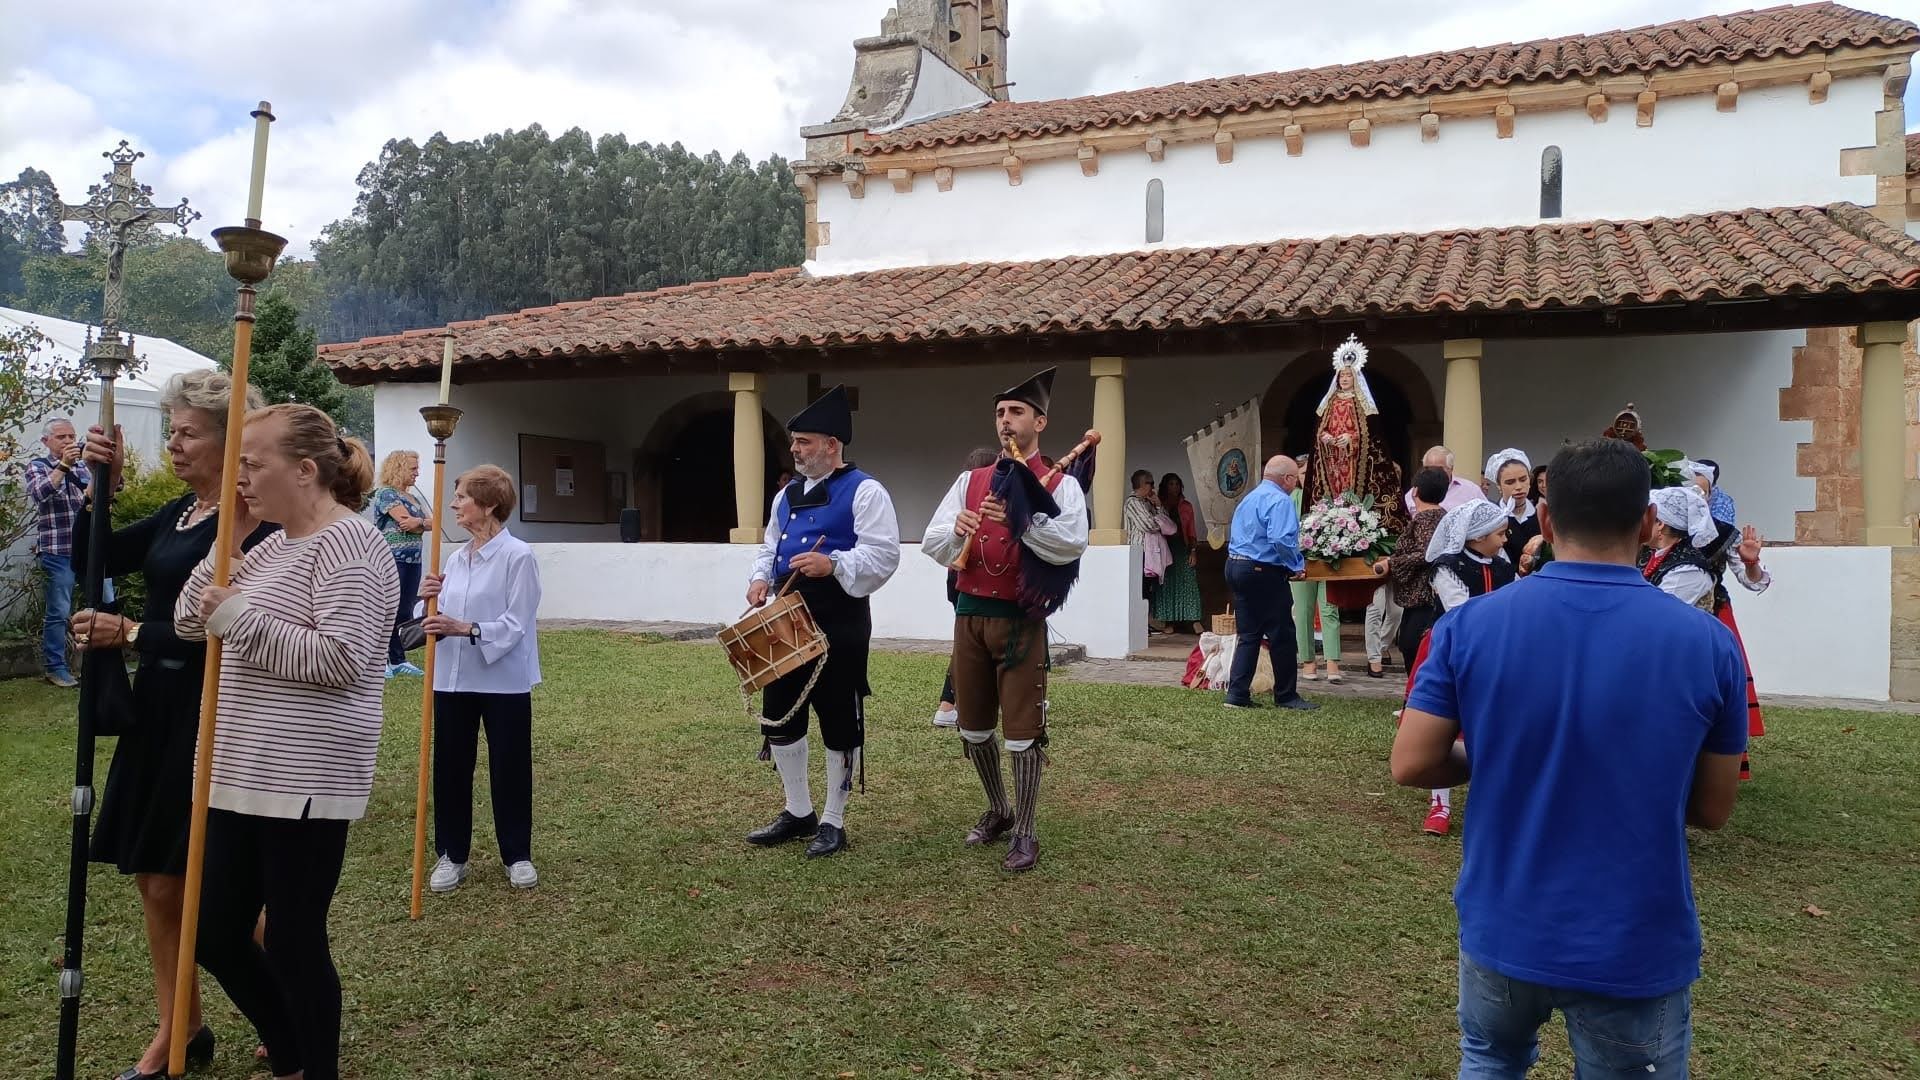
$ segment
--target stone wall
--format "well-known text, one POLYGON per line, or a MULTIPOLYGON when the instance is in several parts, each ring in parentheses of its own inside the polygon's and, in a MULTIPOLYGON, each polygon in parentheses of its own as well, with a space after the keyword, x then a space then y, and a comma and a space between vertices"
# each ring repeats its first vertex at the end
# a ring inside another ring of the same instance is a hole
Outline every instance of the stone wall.
MULTIPOLYGON (((1815 479, 1815 508, 1797 513, 1794 541, 1801 544, 1840 545, 1858 543, 1865 524, 1860 464, 1860 401, 1862 352, 1855 327, 1808 329, 1805 344, 1793 350, 1793 383, 1780 392, 1779 419, 1812 421, 1813 440, 1798 446, 1797 475, 1815 479)), ((1920 457, 1920 356, 1916 356, 1916 323, 1910 324, 1904 349, 1907 423, 1906 514, 1909 527, 1920 523, 1920 457)))

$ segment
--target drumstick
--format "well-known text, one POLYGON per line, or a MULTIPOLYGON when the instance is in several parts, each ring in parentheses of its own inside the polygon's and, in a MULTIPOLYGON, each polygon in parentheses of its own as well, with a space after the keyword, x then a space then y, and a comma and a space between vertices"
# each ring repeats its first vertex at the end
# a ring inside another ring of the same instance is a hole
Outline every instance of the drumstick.
MULTIPOLYGON (((799 574, 790 572, 787 582, 773 598, 777 600, 788 592, 792 587, 799 574)), ((815 542, 808 554, 816 553, 818 549, 824 542, 825 537, 823 533, 815 542)), ((756 608, 751 605, 741 616, 743 618, 756 608)))

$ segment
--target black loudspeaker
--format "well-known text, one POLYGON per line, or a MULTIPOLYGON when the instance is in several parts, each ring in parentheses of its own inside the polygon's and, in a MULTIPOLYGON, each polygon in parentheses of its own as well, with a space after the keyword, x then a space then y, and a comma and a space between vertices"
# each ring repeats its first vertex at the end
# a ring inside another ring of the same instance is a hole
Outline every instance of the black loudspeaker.
POLYGON ((620 511, 620 540, 625 543, 638 543, 641 538, 641 522, 640 511, 636 508, 626 508, 620 511))

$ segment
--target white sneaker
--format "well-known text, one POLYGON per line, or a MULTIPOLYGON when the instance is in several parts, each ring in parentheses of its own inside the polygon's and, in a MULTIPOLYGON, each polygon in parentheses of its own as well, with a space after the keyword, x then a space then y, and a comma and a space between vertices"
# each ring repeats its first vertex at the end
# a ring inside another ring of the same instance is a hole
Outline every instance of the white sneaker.
POLYGON ((956 728, 958 721, 957 709, 937 709, 933 717, 932 724, 938 728, 956 728))
POLYGON ((528 889, 536 886, 538 882, 538 875, 534 866, 530 861, 522 860, 512 864, 507 868, 511 886, 518 889, 528 889))
POLYGON ((429 883, 430 891, 437 893, 451 892, 465 881, 468 871, 467 863, 453 863, 448 856, 441 855, 433 870, 429 883))

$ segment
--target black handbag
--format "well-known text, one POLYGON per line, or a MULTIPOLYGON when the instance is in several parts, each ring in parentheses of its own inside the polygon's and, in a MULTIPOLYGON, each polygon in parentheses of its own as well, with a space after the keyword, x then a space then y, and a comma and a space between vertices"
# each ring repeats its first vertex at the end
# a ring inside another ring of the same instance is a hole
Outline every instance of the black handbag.
MULTIPOLYGON (((91 677, 96 679, 92 701, 94 734, 103 738, 128 734, 136 726, 135 701, 125 654, 122 649, 114 648, 88 652, 85 662, 89 667, 98 666, 99 671, 91 677)), ((82 671, 83 680, 89 673, 82 671)))
POLYGON ((423 648, 426 642, 423 617, 396 624, 394 634, 403 652, 410 652, 423 648))

